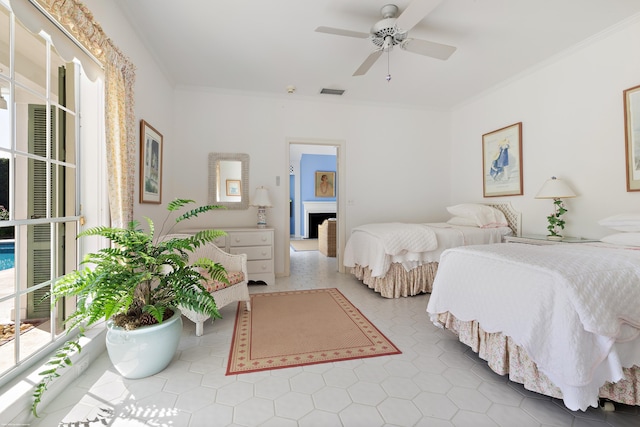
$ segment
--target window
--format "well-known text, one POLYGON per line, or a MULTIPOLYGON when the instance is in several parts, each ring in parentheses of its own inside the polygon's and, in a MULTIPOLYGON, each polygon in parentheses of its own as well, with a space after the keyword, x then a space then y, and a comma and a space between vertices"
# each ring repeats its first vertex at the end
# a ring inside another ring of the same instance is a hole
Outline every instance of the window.
MULTIPOLYGON (((93 99, 93 117, 98 117, 101 82, 90 83, 84 75, 80 61, 64 59, 53 44, 50 34, 44 31, 34 34, 18 20, 8 6, 0 0, 0 92, 7 106, 0 99, 0 324, 2 334, 0 341, 0 384, 14 376, 21 368, 38 359, 64 336, 64 318, 75 308, 75 301, 60 301, 53 309, 47 296, 53 280, 78 266, 78 245, 76 240, 82 195, 80 162, 90 156, 99 164, 99 138, 94 138, 91 143, 81 144, 78 104, 81 98, 81 88, 87 88, 93 99)), ((57 31, 49 23, 48 32, 57 31)), ((95 177, 88 177, 89 182, 96 183, 95 177)))

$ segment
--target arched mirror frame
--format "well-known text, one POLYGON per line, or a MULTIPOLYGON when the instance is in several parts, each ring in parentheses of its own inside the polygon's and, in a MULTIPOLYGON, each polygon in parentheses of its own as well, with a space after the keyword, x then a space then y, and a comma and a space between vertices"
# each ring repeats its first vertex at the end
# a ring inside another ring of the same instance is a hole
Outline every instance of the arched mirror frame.
POLYGON ((228 209, 247 210, 249 205, 249 155, 242 153, 209 153, 209 204, 223 206, 228 209), (218 196, 218 189, 223 190, 227 184, 223 182, 218 182, 219 179, 218 174, 219 166, 221 161, 241 161, 241 181, 240 186, 241 188, 240 201, 236 202, 224 201, 219 201, 218 196))

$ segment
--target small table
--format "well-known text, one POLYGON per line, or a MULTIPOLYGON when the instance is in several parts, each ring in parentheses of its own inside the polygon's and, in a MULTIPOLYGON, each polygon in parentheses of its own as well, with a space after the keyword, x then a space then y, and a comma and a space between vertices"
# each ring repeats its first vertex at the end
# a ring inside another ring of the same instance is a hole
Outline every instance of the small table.
POLYGON ((529 234, 531 235, 513 236, 505 236, 503 239, 505 243, 520 243, 538 245, 568 244, 573 243, 580 243, 597 242, 597 239, 590 239, 575 237, 565 236, 560 240, 553 240, 547 239, 547 235, 541 235, 529 234))

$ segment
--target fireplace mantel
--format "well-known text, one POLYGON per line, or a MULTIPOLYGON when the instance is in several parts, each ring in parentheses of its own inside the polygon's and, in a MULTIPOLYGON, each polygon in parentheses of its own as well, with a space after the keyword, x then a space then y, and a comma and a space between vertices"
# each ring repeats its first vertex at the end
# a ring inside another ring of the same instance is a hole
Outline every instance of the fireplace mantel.
POLYGON ((337 203, 334 201, 329 202, 315 201, 303 201, 305 227, 304 234, 304 238, 308 238, 309 234, 309 214, 314 213, 337 213, 337 203))

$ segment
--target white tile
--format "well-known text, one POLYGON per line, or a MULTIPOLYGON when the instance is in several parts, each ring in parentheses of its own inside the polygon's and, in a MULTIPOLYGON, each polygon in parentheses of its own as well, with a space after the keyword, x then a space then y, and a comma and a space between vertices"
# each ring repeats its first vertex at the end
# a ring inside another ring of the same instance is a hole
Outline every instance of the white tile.
POLYGON ((275 399, 275 411, 276 415, 287 418, 298 419, 310 412, 314 409, 313 401, 310 395, 296 392, 289 392, 275 399))
POLYGON ((222 404, 234 406, 254 396, 254 388, 252 384, 235 381, 225 385, 218 389, 216 397, 216 402, 222 404))
POLYGON ((304 371, 290 378, 291 389, 296 392, 302 393, 311 394, 317 391, 326 385, 323 378, 321 374, 304 371))
POLYGON ((326 411, 331 412, 336 414, 344 409, 352 403, 349 393, 344 388, 328 387, 324 387, 324 388, 314 393, 312 396, 314 407, 326 411))
POLYGON ((421 418, 422 414, 416 407, 412 401, 390 397, 377 406, 377 407, 386 422, 393 425, 404 426, 409 426, 414 424, 421 418))
POLYGON ((272 400, 253 397, 233 407, 234 409, 234 422, 241 425, 252 426, 260 425, 270 419, 275 415, 274 404, 272 400))
POLYGON ((383 426, 384 421, 376 407, 369 406, 353 403, 338 414, 344 426, 363 427, 368 427, 383 426))
POLYGON ((292 253, 291 277, 278 278, 273 286, 250 286, 250 293, 279 291, 293 289, 338 288, 388 338, 402 350, 403 354, 344 361, 227 376, 226 371, 236 311, 235 303, 222 308, 223 319, 205 323, 203 337, 196 337, 193 323, 185 319, 179 351, 172 363, 162 373, 139 380, 124 380, 113 368, 106 353, 99 355, 85 373, 41 411, 42 418, 33 423, 33 427, 47 427, 67 423, 92 421, 98 426, 103 421, 113 426, 163 425, 197 427, 210 425, 280 427, 343 427, 405 426, 426 427, 530 426, 551 427, 635 427, 640 425, 640 407, 617 405, 617 412, 606 413, 595 407, 583 412, 569 412, 560 400, 534 393, 494 372, 451 332, 437 328, 430 321, 426 311, 429 295, 395 299, 383 298, 349 274, 336 273, 337 261, 314 252, 292 253))

